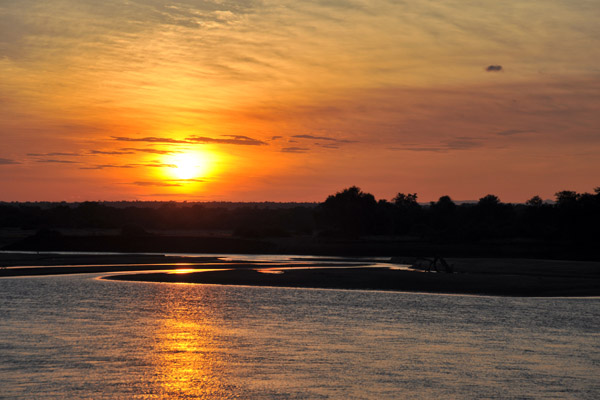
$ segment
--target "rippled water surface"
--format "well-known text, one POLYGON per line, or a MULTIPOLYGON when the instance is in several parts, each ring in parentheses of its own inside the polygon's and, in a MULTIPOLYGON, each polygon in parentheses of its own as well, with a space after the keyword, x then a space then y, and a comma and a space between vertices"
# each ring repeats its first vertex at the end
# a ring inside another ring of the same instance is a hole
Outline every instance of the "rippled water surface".
POLYGON ((89 275, 27 278, 0 279, 0 398, 156 399, 169 398, 347 399, 438 398, 600 399, 600 299, 535 299, 433 295, 381 292, 140 283, 99 280, 89 275))

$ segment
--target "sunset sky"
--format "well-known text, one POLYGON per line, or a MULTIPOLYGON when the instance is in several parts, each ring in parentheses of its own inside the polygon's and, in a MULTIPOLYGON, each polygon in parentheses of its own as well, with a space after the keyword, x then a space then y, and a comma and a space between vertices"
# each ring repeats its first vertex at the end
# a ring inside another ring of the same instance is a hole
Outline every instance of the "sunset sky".
POLYGON ((391 199, 399 192, 419 193, 419 201, 435 200, 446 194, 457 200, 477 199, 491 192, 507 202, 522 202, 535 195, 550 199, 557 190, 591 191, 600 184, 600 4, 598 0, 563 1, 377 0, 236 0, 0 0, 0 201, 51 200, 323 201, 328 195, 354 184, 380 198, 391 199))

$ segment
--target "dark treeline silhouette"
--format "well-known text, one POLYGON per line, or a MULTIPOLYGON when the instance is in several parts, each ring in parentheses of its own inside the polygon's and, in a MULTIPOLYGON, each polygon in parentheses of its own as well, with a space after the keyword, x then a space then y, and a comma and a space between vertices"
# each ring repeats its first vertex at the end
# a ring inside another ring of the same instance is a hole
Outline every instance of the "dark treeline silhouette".
POLYGON ((524 246, 528 243, 544 243, 547 249, 554 244, 571 246, 572 253, 583 247, 589 256, 600 240, 600 188, 595 189, 594 193, 558 192, 554 203, 546 203, 537 195, 523 204, 503 203, 496 195, 483 196, 478 202, 457 204, 448 195, 428 204, 419 204, 417 193, 399 193, 391 200, 378 200, 371 194, 363 192, 357 187, 350 187, 328 197, 324 202, 313 206, 305 204, 289 207, 274 207, 253 205, 230 207, 206 207, 200 204, 166 202, 158 207, 140 207, 135 204, 116 207, 104 203, 86 202, 75 205, 63 203, 41 207, 31 203, 0 203, 0 228, 16 228, 38 231, 38 237, 49 238, 60 236, 60 231, 68 229, 116 229, 121 236, 134 237, 155 235, 166 230, 194 230, 225 231, 241 238, 274 238, 311 237, 318 241, 347 240, 373 240, 377 238, 394 238, 400 241, 451 245, 489 243, 499 242, 524 246))
POLYGON ((23 204, 17 203, 8 203, 0 204, 0 228, 18 228, 32 230, 81 229, 120 229, 124 235, 139 235, 151 230, 231 230, 242 236, 277 236, 312 233, 314 228, 313 207, 306 206, 282 207, 261 207, 256 205, 229 207, 205 207, 199 204, 189 205, 185 203, 165 202, 159 207, 150 207, 138 206, 134 203, 127 207, 115 207, 98 202, 84 202, 74 206, 61 203, 54 206, 39 207, 32 203, 23 204))
POLYGON ((502 203, 498 197, 490 194, 483 197, 476 203, 455 204, 449 196, 441 196, 438 201, 423 205, 417 203, 417 193, 400 193, 390 202, 383 200, 376 201, 371 194, 365 193, 355 186, 328 197, 315 211, 315 219, 320 230, 331 235, 361 236, 366 235, 409 235, 418 238, 453 242, 464 241, 475 241, 487 239, 527 239, 525 238, 571 240, 590 242, 598 240, 600 229, 600 188, 596 188, 594 194, 563 191, 556 193, 556 201, 553 205, 544 203, 538 195, 523 204, 502 203))

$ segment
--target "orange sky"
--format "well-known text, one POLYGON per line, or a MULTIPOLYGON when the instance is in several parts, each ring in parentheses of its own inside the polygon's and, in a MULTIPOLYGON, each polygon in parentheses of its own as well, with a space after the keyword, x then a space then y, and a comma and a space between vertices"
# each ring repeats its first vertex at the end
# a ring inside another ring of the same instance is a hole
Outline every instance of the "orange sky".
POLYGON ((23 0, 0 3, 0 201, 49 200, 140 200, 321 201, 330 194, 355 184, 378 198, 391 199, 398 192, 417 192, 422 202, 447 194, 456 199, 477 199, 491 192, 505 201, 523 201, 535 195, 550 199, 557 190, 591 191, 600 184, 600 30, 598 1, 424 1, 406 2, 375 0, 256 1, 142 0, 23 0))

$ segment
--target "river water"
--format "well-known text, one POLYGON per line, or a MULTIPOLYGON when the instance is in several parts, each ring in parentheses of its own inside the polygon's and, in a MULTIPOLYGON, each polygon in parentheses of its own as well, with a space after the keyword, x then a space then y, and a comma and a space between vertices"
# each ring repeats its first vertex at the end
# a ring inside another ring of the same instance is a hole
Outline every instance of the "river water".
POLYGON ((270 288, 234 286, 145 283, 101 280, 94 274, 0 279, 0 399, 359 399, 481 399, 600 399, 600 299, 507 298, 364 291, 270 288))

